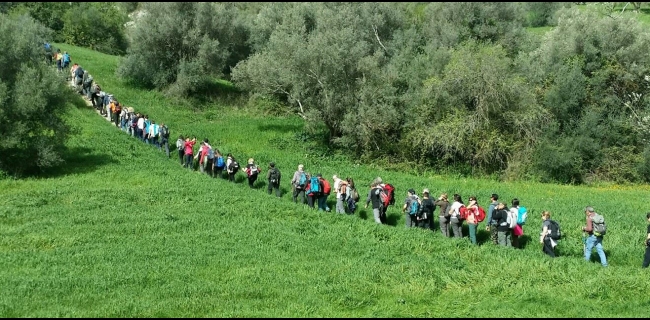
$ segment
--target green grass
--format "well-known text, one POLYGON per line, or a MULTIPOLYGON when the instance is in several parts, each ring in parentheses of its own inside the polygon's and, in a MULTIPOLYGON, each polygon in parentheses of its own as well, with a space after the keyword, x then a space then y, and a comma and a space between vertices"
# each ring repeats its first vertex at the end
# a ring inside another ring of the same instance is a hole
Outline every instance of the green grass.
MULTIPOLYGON (((242 159, 254 157, 261 165, 274 160, 284 175, 284 189, 297 164, 304 163, 308 171, 353 176, 362 189, 377 175, 396 185, 400 201, 408 188, 430 188, 434 193, 447 192, 478 196, 483 207, 493 191, 508 200, 518 196, 532 213, 525 231, 531 238, 523 251, 489 245, 471 246, 468 239, 447 239, 423 230, 404 230, 402 217, 397 208, 389 209, 391 226, 375 225, 368 210, 361 209, 355 217, 320 213, 292 203, 288 196, 278 199, 241 183, 233 184, 182 169, 174 157, 168 161, 160 152, 121 133, 88 108, 70 108, 67 120, 80 131, 68 141, 67 165, 45 177, 0 181, 0 317, 330 317, 504 317, 578 317, 582 316, 639 317, 649 309, 647 271, 640 268, 649 187, 581 187, 519 182, 510 183, 391 172, 352 163, 343 157, 324 157, 316 142, 303 142, 302 123, 298 117, 276 118, 250 110, 211 105, 188 110, 164 99, 160 93, 127 87, 113 75, 118 58, 63 44, 58 46, 70 52, 74 61, 78 62, 123 103, 168 124, 173 135, 188 134, 209 138, 219 148, 242 159), (583 261, 580 227, 584 219, 582 209, 589 203, 606 216, 610 230, 605 242, 610 268, 583 261), (537 241, 542 210, 550 210, 566 235, 559 248, 560 257, 552 261, 543 255, 537 241)), ((478 239, 485 241, 488 233, 481 231, 478 239)))

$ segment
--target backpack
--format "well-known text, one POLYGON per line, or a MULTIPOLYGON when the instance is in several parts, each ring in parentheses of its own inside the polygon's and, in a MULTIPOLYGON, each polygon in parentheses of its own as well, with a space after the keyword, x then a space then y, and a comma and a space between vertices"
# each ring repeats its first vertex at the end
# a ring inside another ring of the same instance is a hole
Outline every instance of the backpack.
POLYGON ((418 200, 418 199, 413 198, 411 203, 409 213, 410 216, 415 216, 419 213, 420 209, 420 204, 418 200))
POLYGON ((466 220, 467 216, 468 213, 467 208, 464 204, 461 204, 461 206, 458 210, 459 214, 458 216, 459 220, 466 220))
POLYGON ((270 182, 274 184, 278 182, 279 178, 279 173, 277 168, 272 168, 269 173, 270 182))
POLYGON ((360 197, 359 196, 359 195, 356 189, 353 189, 352 193, 351 191, 351 196, 354 202, 358 202, 360 197))
POLYGON ((318 178, 316 177, 312 177, 310 180, 310 186, 309 193, 313 193, 315 194, 320 193, 320 183, 318 178))
POLYGON ((554 240, 558 240, 561 239, 561 235, 562 236, 559 224, 555 221, 553 220, 549 220, 550 224, 550 238, 554 240))
POLYGON ((341 194, 343 200, 344 198, 345 200, 345 196, 347 193, 347 182, 345 182, 341 181, 339 187, 339 194, 341 194))
POLYGON ((329 195, 331 191, 331 187, 329 182, 325 179, 322 179, 323 187, 323 192, 325 195, 329 195))
POLYGON ((215 159, 214 158, 214 150, 211 148, 209 148, 208 151, 207 156, 209 160, 215 159))
POLYGON ((256 165, 252 164, 249 168, 248 171, 248 176, 251 177, 257 176, 258 172, 259 172, 258 167, 256 165))
POLYGON ((479 206, 477 212, 476 219, 479 223, 484 221, 486 216, 485 212, 483 208, 479 206))
POLYGON ((63 57, 63 61, 64 63, 68 63, 70 62, 70 58, 69 54, 64 54, 63 57))
POLYGON ((385 190, 385 189, 382 188, 379 194, 382 204, 383 207, 388 207, 390 204, 390 198, 385 190))
POLYGON ((592 218, 593 234, 597 236, 601 236, 605 235, 607 230, 604 218, 603 216, 597 213, 596 212, 592 218))
POLYGON ((237 173, 235 172, 239 171, 240 167, 237 161, 233 160, 230 165, 229 168, 229 170, 233 173, 237 173))
POLYGON ((383 190, 385 191, 389 198, 389 200, 388 204, 390 205, 394 205, 395 201, 394 195, 395 187, 390 184, 386 184, 383 186, 383 190))
POLYGON ((520 205, 518 211, 517 224, 522 225, 524 225, 526 221, 527 217, 527 213, 528 213, 526 208, 520 205))
POLYGON ((298 189, 304 189, 306 185, 307 181, 307 177, 305 173, 306 172, 301 172, 300 175, 298 183, 298 189))
POLYGON ((515 207, 508 209, 508 216, 507 220, 510 229, 514 229, 515 228, 517 224, 518 212, 517 208, 513 208, 515 207))
POLYGON ((166 126, 162 126, 161 128, 160 126, 160 134, 163 138, 168 139, 169 137, 169 131, 167 127, 166 126))
POLYGON ((224 166, 225 168, 225 164, 222 156, 218 156, 217 159, 216 163, 216 167, 219 168, 223 169, 224 166))
POLYGON ((51 51, 51 47, 50 43, 45 43, 44 46, 46 51, 49 52, 51 51))

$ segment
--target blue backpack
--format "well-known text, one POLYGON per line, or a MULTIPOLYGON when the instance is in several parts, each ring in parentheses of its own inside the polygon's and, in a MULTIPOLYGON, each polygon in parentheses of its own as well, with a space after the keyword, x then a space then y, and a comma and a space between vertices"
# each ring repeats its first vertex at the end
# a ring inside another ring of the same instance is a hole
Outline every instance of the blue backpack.
POLYGON ((522 206, 519 206, 517 220, 517 224, 520 225, 524 225, 526 221, 527 217, 527 213, 528 213, 526 208, 522 206))
POLYGON ((298 182, 298 186, 300 189, 304 189, 307 182, 307 177, 305 173, 303 171, 300 175, 299 181, 298 182))
POLYGON ((312 177, 310 181, 310 186, 309 193, 315 193, 313 194, 320 193, 320 182, 318 178, 319 177, 312 177))
POLYGON ((410 208, 409 215, 414 216, 418 214, 420 207, 420 205, 417 199, 412 199, 411 205, 410 208))
POLYGON ((63 61, 64 63, 68 63, 70 62, 70 58, 69 54, 64 54, 63 57, 63 61))
POLYGON ((219 156, 218 158, 217 156, 216 167, 220 168, 224 168, 225 166, 225 164, 222 156, 219 156))

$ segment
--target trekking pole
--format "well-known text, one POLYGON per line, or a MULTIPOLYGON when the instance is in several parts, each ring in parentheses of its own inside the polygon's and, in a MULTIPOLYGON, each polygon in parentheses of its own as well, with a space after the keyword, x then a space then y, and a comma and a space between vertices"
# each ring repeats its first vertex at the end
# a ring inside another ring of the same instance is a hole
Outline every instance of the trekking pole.
POLYGON ((586 234, 583 230, 582 243, 583 241, 583 256, 586 251, 586 234))

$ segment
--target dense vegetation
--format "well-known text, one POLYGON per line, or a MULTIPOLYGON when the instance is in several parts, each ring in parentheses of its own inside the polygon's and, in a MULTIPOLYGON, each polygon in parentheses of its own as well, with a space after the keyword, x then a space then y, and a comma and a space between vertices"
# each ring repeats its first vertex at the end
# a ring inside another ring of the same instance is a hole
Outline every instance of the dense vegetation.
MULTIPOLYGON (((478 247, 470 245, 468 239, 453 240, 419 229, 403 230, 404 217, 393 206, 389 210, 389 226, 373 224, 371 211, 362 209, 354 216, 319 213, 291 203, 287 195, 280 199, 263 194, 263 181, 252 191, 239 175, 237 185, 187 171, 155 149, 127 136, 98 116, 91 108, 67 108, 65 119, 78 133, 67 140, 66 165, 40 178, 0 181, 0 317, 385 317, 581 317, 591 315, 606 317, 637 317, 649 308, 647 273, 640 270, 644 239, 647 186, 625 187, 560 186, 525 182, 500 182, 435 175, 420 176, 407 172, 390 172, 321 154, 317 143, 301 140, 304 120, 298 116, 271 117, 254 109, 237 109, 214 105, 200 109, 181 108, 158 92, 131 87, 114 76, 119 58, 63 44, 60 49, 68 51, 123 103, 170 125, 172 136, 187 134, 210 138, 212 144, 241 158, 253 157, 262 164, 275 160, 285 177, 293 172, 297 163, 304 163, 308 171, 352 176, 362 187, 378 175, 395 184, 401 199, 408 187, 477 196, 483 206, 493 191, 504 199, 519 198, 532 211, 525 232, 530 237, 524 250, 495 247, 485 242, 488 237, 481 224, 478 247), (593 256, 592 264, 583 261, 580 227, 585 221, 581 210, 589 203, 608 218, 609 231, 604 243, 610 266, 603 269, 593 256), (537 238, 541 210, 550 210, 566 232, 558 250, 561 257, 552 260, 542 254, 537 238)), ((285 179, 281 184, 286 193, 289 184, 285 179)))

